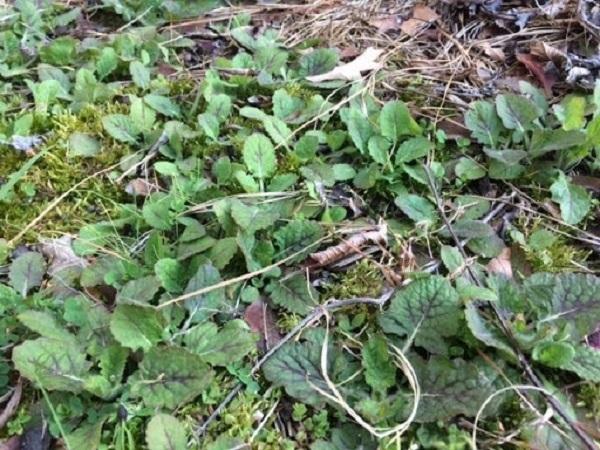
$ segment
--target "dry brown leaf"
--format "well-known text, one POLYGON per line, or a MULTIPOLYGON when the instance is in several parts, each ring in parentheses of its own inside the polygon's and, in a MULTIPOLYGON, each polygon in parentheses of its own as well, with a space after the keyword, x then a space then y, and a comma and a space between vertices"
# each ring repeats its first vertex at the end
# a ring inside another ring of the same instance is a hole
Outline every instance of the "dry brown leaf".
POLYGON ((581 186, 585 188, 596 192, 600 192, 600 178, 596 177, 581 175, 575 175, 571 177, 572 183, 581 186))
POLYGON ((493 47, 490 43, 486 42, 481 42, 478 46, 485 54, 491 58, 496 61, 503 61, 507 58, 504 52, 501 48, 493 47))
POLYGON ((20 450, 21 448, 21 437, 19 436, 14 436, 4 441, 0 441, 0 450, 20 450))
POLYGON ((425 27, 431 23, 439 19, 439 15, 432 9, 427 6, 422 5, 418 5, 413 9, 413 17, 403 22, 400 27, 401 31, 411 36, 415 36, 417 34, 425 27))
POLYGON ((49 275, 53 275, 62 270, 68 268, 75 267, 84 268, 89 264, 85 259, 80 257, 75 254, 72 245, 73 237, 66 235, 56 239, 50 239, 42 241, 40 248, 41 253, 50 261, 50 266, 48 270, 49 275))
POLYGON ((307 80, 315 83, 333 80, 347 80, 349 81, 361 79, 363 72, 380 69, 383 64, 377 61, 383 52, 383 50, 369 47, 359 56, 351 62, 341 65, 323 74, 306 77, 307 80))
POLYGON ((387 16, 379 17, 369 20, 369 23, 373 26, 377 28, 380 33, 385 33, 389 31, 393 31, 398 29, 399 23, 397 15, 389 15, 387 16))
POLYGON ((274 314, 267 304, 261 300, 257 300, 247 307, 244 313, 244 319, 252 331, 260 334, 261 340, 259 343, 259 348, 262 352, 270 349, 280 341, 282 337, 277 326, 274 314))
POLYGON ((511 261, 511 250, 509 247, 505 247, 498 256, 490 260, 486 267, 489 273, 494 274, 501 275, 509 279, 513 278, 513 273, 511 261))
POLYGON ((137 178, 130 181, 125 188, 125 192, 131 195, 139 196, 144 197, 149 195, 154 192, 157 192, 159 189, 155 184, 151 183, 146 180, 142 178, 137 178))
POLYGON ((6 404, 2 412, 0 412, 0 430, 2 430, 6 424, 11 418, 17 410, 20 404, 21 397, 22 391, 22 384, 21 380, 19 380, 6 404))
POLYGON ((546 70, 544 64, 537 58, 531 54, 517 53, 516 56, 517 60, 523 64, 539 81, 544 89, 546 95, 551 96, 552 94, 552 86, 556 83, 557 79, 551 72, 546 70))
POLYGON ((358 233, 338 244, 325 250, 311 254, 310 258, 315 262, 317 266, 326 266, 335 262, 353 253, 357 253, 362 246, 368 243, 373 243, 378 244, 387 242, 387 226, 384 222, 373 231, 367 231, 358 233))

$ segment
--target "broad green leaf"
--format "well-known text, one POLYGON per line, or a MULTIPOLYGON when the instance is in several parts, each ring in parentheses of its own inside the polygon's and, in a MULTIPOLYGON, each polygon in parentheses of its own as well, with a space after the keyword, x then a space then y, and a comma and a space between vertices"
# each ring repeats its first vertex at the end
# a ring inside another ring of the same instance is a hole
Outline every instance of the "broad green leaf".
POLYGON ((319 224, 315 222, 304 220, 293 220, 286 225, 278 229, 273 235, 278 251, 277 258, 285 258, 297 252, 303 251, 291 261, 288 264, 302 260, 307 254, 315 250, 317 246, 310 246, 322 236, 323 231, 319 224))
POLYGON ((379 335, 375 335, 368 340, 364 345, 362 351, 362 365, 365 370, 365 379, 368 385, 378 392, 385 393, 387 389, 396 385, 396 368, 391 359, 390 353, 385 338, 379 335))
MULTIPOLYGON (((280 74, 284 68, 288 58, 288 52, 273 46, 259 47, 254 54, 254 60, 257 68, 265 74, 280 74)), ((260 73, 258 77, 260 80, 260 73)))
POLYGON ((46 115, 50 106, 56 101, 58 95, 61 91, 61 85, 55 80, 52 79, 43 81, 40 83, 34 83, 26 80, 27 84, 33 95, 35 104, 35 112, 42 115, 46 115))
POLYGON ((216 243, 211 247, 209 257, 212 263, 217 269, 224 269, 238 252, 238 245, 235 237, 228 237, 216 241, 216 243))
POLYGON ((122 114, 113 114, 102 117, 102 122, 104 129, 115 139, 122 142, 134 144, 137 142, 137 136, 139 135, 139 131, 136 127, 133 121, 129 117, 122 114))
POLYGON ((204 113, 199 115, 198 116, 198 122, 200 126, 204 132, 211 140, 216 141, 218 140, 220 131, 220 126, 218 118, 212 114, 208 113, 204 113))
POLYGON ((333 164, 332 169, 333 175, 336 181, 343 181, 350 180, 356 176, 356 172, 352 165, 343 163, 333 164))
POLYGON ((412 117, 406 104, 400 101, 390 101, 384 105, 379 116, 379 122, 382 135, 392 141, 395 145, 402 136, 409 135, 417 136, 423 131, 418 124, 412 117))
POLYGON ((562 172, 560 172, 556 181, 549 187, 552 194, 552 200, 560 205, 561 217, 567 224, 574 225, 582 221, 586 216, 590 210, 591 206, 591 199, 588 193, 583 187, 572 184, 562 172))
POLYGON ((252 176, 242 171, 235 172, 235 177, 238 182, 245 192, 250 193, 256 193, 260 191, 260 186, 252 176))
POLYGON ((46 271, 46 264, 42 254, 35 252, 26 252, 21 255, 12 261, 9 270, 9 278, 11 286, 24 297, 32 289, 40 286, 44 275, 46 271))
POLYGON ((318 150, 319 142, 317 137, 312 135, 304 134, 296 143, 294 147, 294 154, 298 157, 303 161, 308 161, 314 159, 318 150))
POLYGON ((429 139, 422 137, 414 137, 403 142, 399 147, 396 154, 395 161, 396 165, 413 161, 414 160, 428 155, 429 151, 433 150, 433 144, 429 139))
POLYGON ((267 186, 267 191, 272 192, 282 192, 288 190, 295 185, 299 178, 298 175, 289 173, 283 173, 273 176, 272 178, 267 186))
POLYGON ((302 56, 299 61, 300 67, 299 73, 301 77, 304 77, 322 74, 335 68, 339 60, 338 54, 334 49, 318 48, 302 56))
MULTIPOLYGON (((457 236, 461 238, 481 238, 489 236, 495 234, 494 229, 488 224, 482 221, 465 219, 461 219, 452 224, 452 229, 457 236)), ((444 232, 449 235, 448 231, 444 232)))
POLYGON ((570 360, 560 366, 561 369, 570 371, 575 373, 582 379, 596 383, 600 383, 600 350, 581 344, 575 347, 574 354, 570 360))
POLYGON ((562 124, 564 130, 578 130, 584 127, 585 123, 586 103, 585 97, 574 95, 567 95, 558 105, 554 105, 553 109, 556 116, 562 124))
POLYGON ((278 217, 278 215, 275 211, 271 210, 265 206, 253 206, 247 205, 240 201, 236 200, 231 202, 231 215, 235 222, 244 230, 249 232, 253 232, 270 227, 274 224, 278 217))
POLYGON ((77 429, 68 434, 68 443, 71 449, 79 448, 89 450, 97 450, 101 444, 102 430, 104 424, 110 416, 105 414, 92 423, 87 423, 83 425, 79 425, 77 429))
POLYGON ((543 342, 536 345, 533 350, 532 355, 533 359, 549 367, 558 368, 567 366, 575 356, 575 348, 569 342, 543 342))
POLYGON ((231 97, 225 94, 217 94, 211 98, 205 112, 217 118, 219 122, 223 122, 230 116, 232 107, 232 102, 231 97))
POLYGON ((263 125, 266 131, 271 138, 276 144, 281 145, 288 148, 288 142, 292 134, 292 133, 288 126, 281 120, 276 117, 268 116, 263 119, 263 125))
POLYGON ((274 280, 268 285, 267 290, 273 303, 282 307, 291 312, 304 315, 310 312, 314 307, 318 305, 319 294, 310 284, 304 275, 298 274, 286 279, 278 279, 274 280))
POLYGON ((370 166, 362 168, 363 169, 359 170, 356 176, 353 180, 353 184, 359 189, 363 189, 365 190, 374 187, 381 174, 379 167, 375 164, 371 164, 370 166))
POLYGON ((35 340, 27 340, 13 349, 12 358, 16 368, 23 376, 46 389, 73 392, 77 393, 82 391, 84 378, 91 364, 86 361, 86 353, 72 342, 41 337, 35 340))
POLYGON ((349 134, 355 146, 362 154, 366 154, 368 151, 368 143, 371 137, 375 134, 375 130, 369 121, 358 108, 353 108, 348 109, 345 121, 349 134))
POLYGON ((368 148, 369 154, 376 163, 383 165, 387 165, 389 161, 389 151, 391 147, 391 142, 387 139, 383 137, 378 135, 374 135, 369 139, 368 144, 368 148))
POLYGON ((154 347, 145 354, 137 372, 130 377, 131 394, 135 397, 143 400, 144 404, 151 408, 159 408, 174 409, 192 400, 208 388, 213 377, 213 373, 207 364, 202 361, 200 357, 179 347, 154 347))
POLYGON ((170 211, 171 197, 163 193, 154 194, 146 200, 142 209, 142 215, 147 224, 156 229, 165 231, 170 230, 173 223, 173 218, 170 211))
POLYGON ((146 441, 149 450, 187 450, 187 440, 185 428, 175 417, 167 414, 156 414, 148 423, 146 430, 146 441))
POLYGON ((455 172, 458 177, 462 180, 467 181, 479 179, 485 176, 486 172, 485 168, 470 158, 465 157, 461 157, 455 167, 455 172))
POLYGON ((496 110, 506 128, 523 132, 535 127, 534 121, 540 117, 541 113, 535 104, 526 98, 522 96, 511 94, 504 94, 496 96, 496 110))
POLYGON ((531 145, 530 149, 532 156, 536 157, 542 155, 547 152, 566 149, 584 144, 586 140, 586 134, 579 130, 569 130, 569 131, 562 129, 541 129, 539 130, 534 130, 532 134, 531 145))
POLYGON ((473 336, 482 342, 487 346, 496 348, 502 351, 511 358, 515 357, 514 351, 507 341, 501 330, 494 324, 484 318, 475 303, 471 302, 466 305, 465 316, 467 324, 473 336))
POLYGON ((502 127, 500 120, 496 112, 495 106, 491 103, 487 101, 476 101, 471 104, 470 108, 465 115, 465 125, 471 132, 473 137, 481 144, 496 148, 498 145, 498 140, 502 127))
MULTIPOLYGON (((319 342, 288 343, 275 353, 263 366, 263 373, 266 379, 277 386, 283 386, 289 395, 307 404, 318 406, 323 404, 324 399, 312 386, 316 386, 323 390, 328 391, 327 385, 321 373, 321 356, 322 346, 319 342)), ((328 352, 330 366, 334 358, 332 352, 328 352)))
POLYGON ((158 112, 168 117, 176 118, 180 116, 180 108, 178 104, 174 102, 168 97, 156 94, 148 94, 143 97, 145 103, 153 109, 158 112))
POLYGON ((150 69, 141 62, 136 60, 130 63, 129 70, 133 81, 136 85, 142 89, 148 88, 150 84, 150 69))
POLYGON ((260 179, 265 179, 272 175, 276 169, 276 160, 274 148, 270 140, 264 135, 259 133, 255 133, 248 138, 244 144, 243 155, 244 162, 246 166, 250 171, 254 175, 260 179))
POLYGON ((465 261, 460 251, 455 247, 451 247, 446 245, 442 245, 440 254, 443 264, 449 272, 452 273, 465 268, 465 261))
POLYGON ((73 61, 76 55, 76 49, 78 41, 69 36, 64 36, 53 39, 49 45, 44 46, 39 49, 39 56, 42 62, 56 66, 65 66, 73 63, 73 61))
POLYGON ((573 341, 578 341, 582 339, 594 330, 600 316, 600 278, 590 274, 566 273, 557 274, 543 273, 536 273, 525 281, 525 292, 532 308, 537 312, 538 324, 559 327, 568 325, 574 329, 571 333, 573 341))
POLYGON ((162 286, 167 292, 177 294, 183 291, 185 283, 185 270, 183 265, 178 261, 172 258, 164 258, 157 261, 154 266, 154 271, 162 286))
POLYGON ((299 98, 291 96, 285 89, 279 89, 274 92, 272 100, 273 102, 273 112, 276 117, 286 122, 294 121, 301 113, 304 107, 304 102, 299 98))
POLYGON ((101 148, 101 143, 96 139, 89 134, 76 132, 69 137, 68 147, 69 145, 69 156, 77 156, 90 157, 94 156, 98 154, 101 148))
POLYGON ((412 220, 418 223, 430 225, 437 221, 437 211, 434 205, 430 201, 423 197, 412 194, 407 194, 399 196, 395 199, 395 203, 402 211, 405 214, 412 220))
POLYGON ((225 366, 239 362, 248 354, 256 348, 257 335, 253 334, 243 320, 233 320, 227 322, 220 331, 213 322, 205 322, 190 329, 185 336, 185 344, 187 349, 195 354, 199 355, 203 360, 214 366, 225 366))
MULTIPOLYGON (((225 293, 223 288, 217 288, 203 294, 194 295, 186 300, 184 306, 193 314, 195 319, 199 320, 204 317, 211 317, 225 301, 225 293)), ((184 291, 185 294, 189 294, 204 288, 216 285, 222 280, 219 272, 211 263, 201 265, 189 281, 184 291)))
POLYGON ((43 311, 28 310, 19 314, 17 317, 21 323, 31 330, 46 338, 64 341, 69 341, 75 344, 75 337, 61 326, 52 315, 47 312, 43 311))
POLYGON ((146 351, 150 349, 155 345, 162 340, 164 326, 162 316, 159 311, 152 307, 126 304, 118 304, 112 314, 110 324, 110 331, 118 342, 125 347, 135 350, 140 348, 146 351))
MULTIPOLYGON (((434 422, 439 420, 446 422, 456 416, 474 417, 484 402, 497 390, 496 381, 498 375, 490 364, 479 358, 475 358, 469 361, 458 359, 450 360, 441 356, 432 356, 426 362, 416 357, 411 360, 416 372, 422 391, 416 421, 420 423, 434 422)), ((492 401, 483 412, 483 416, 488 416, 494 412, 503 398, 501 396, 496 401, 492 401)))
POLYGON ((380 315, 380 323, 384 332, 405 336, 418 346, 423 347, 434 353, 438 353, 444 349, 444 338, 452 336, 458 332, 462 315, 458 294, 446 279, 440 276, 432 276, 427 278, 415 280, 396 294, 392 299, 389 309, 380 315))
POLYGON ((156 112, 151 108, 140 98, 132 95, 129 96, 130 104, 130 112, 129 116, 134 125, 135 128, 144 132, 148 132, 152 130, 156 120, 156 112))
POLYGON ((484 153, 494 160, 498 161, 509 166, 515 165, 528 156, 524 150, 513 150, 509 149, 503 150, 496 150, 484 148, 484 153))
POLYGON ((111 47, 104 47, 101 52, 100 56, 96 62, 96 72, 100 81, 106 77, 112 73, 118 66, 119 58, 115 50, 111 47))
POLYGON ((158 291, 161 285, 158 279, 154 276, 150 275, 137 279, 128 281, 121 289, 118 293, 116 299, 117 303, 147 303, 151 301, 158 291))

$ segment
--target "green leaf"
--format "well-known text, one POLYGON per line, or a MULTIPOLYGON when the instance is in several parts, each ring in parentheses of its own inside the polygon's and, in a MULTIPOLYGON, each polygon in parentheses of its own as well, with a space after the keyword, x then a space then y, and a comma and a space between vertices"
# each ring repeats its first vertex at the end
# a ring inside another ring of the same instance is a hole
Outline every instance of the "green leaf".
POLYGON ((150 84, 150 70, 144 64, 139 61, 135 60, 130 63, 129 70, 133 81, 136 85, 142 89, 148 88, 150 84))
POLYGON ((287 122, 294 121, 301 113, 305 105, 301 99, 292 96, 284 89, 279 89, 274 92, 272 100, 273 102, 273 112, 276 117, 287 122))
POLYGON ((142 209, 142 215, 147 224, 156 229, 165 231, 170 230, 173 223, 173 218, 170 211, 171 197, 163 193, 154 194, 146 200, 142 209))
POLYGON ((98 78, 101 80, 109 75, 117 68, 119 60, 118 55, 112 47, 104 47, 101 52, 100 56, 96 63, 96 73, 98 74, 98 78))
POLYGON ((496 110, 506 128, 523 132, 535 127, 534 121, 540 117, 541 113, 535 104, 526 98, 518 95, 510 94, 504 94, 496 96, 496 110))
POLYGON ((294 150, 295 155, 301 159, 301 161, 307 161, 311 160, 315 158, 319 143, 318 139, 316 136, 305 134, 295 143, 294 150))
POLYGON ((543 342, 536 345, 533 350, 532 355, 533 359, 549 367, 558 368, 567 366, 575 356, 575 348, 569 342, 543 342))
POLYGON ((498 140, 502 127, 494 105, 486 101, 476 101, 471 104, 469 109, 465 115, 465 125, 471 132, 473 137, 481 144, 496 148, 498 145, 498 140))
POLYGON ((375 131, 368 119, 362 113, 358 108, 353 107, 348 110, 345 118, 345 122, 350 136, 355 146, 362 154, 366 154, 368 151, 368 143, 370 139, 375 133, 375 131))
POLYGON ((583 345, 579 345, 575 347, 574 354, 570 360, 560 366, 561 369, 570 371, 575 373, 582 379, 596 383, 600 383, 600 350, 583 345))
MULTIPOLYGON (((275 353, 263 366, 263 373, 266 379, 277 386, 283 386, 287 394, 307 404, 317 406, 322 405, 324 398, 311 386, 316 386, 327 392, 327 384, 321 373, 321 365, 320 360, 322 347, 320 343, 314 342, 287 344, 275 353)), ((333 359, 330 351, 327 357, 333 359)))
POLYGON ((301 77, 304 77, 322 74, 335 68, 338 63, 339 59, 338 53, 334 49, 318 48, 302 56, 299 61, 300 67, 299 73, 301 77))
POLYGON ((198 115, 198 122, 200 126, 206 135, 213 141, 217 141, 219 136, 220 130, 220 126, 219 121, 217 117, 211 114, 207 113, 202 114, 198 115))
POLYGON ((212 322, 206 322, 191 328, 185 335, 185 345, 188 350, 198 355, 205 361, 214 366, 225 366, 239 362, 248 354, 256 349, 257 335, 253 334, 243 320, 233 320, 226 323, 222 329, 218 330, 216 325, 212 322))
POLYGON ((151 108, 140 98, 131 94, 129 98, 131 106, 130 107, 130 112, 129 116, 133 123, 136 129, 146 132, 151 131, 155 123, 156 117, 155 111, 151 108))
POLYGON ((187 438, 184 426, 173 416, 166 414, 156 414, 148 423, 146 430, 146 441, 149 450, 187 450, 187 438))
POLYGON ((172 410, 192 400, 208 388, 213 378, 213 373, 207 364, 202 361, 200 357, 178 347, 153 347, 144 357, 137 371, 130 377, 131 393, 134 397, 142 399, 145 405, 151 408, 166 408, 172 410))
POLYGON ((520 150, 512 150, 508 149, 504 150, 496 150, 484 148, 484 153, 494 160, 498 161, 509 166, 515 165, 528 156, 527 152, 520 150))
POLYGON ((271 227, 274 224, 278 217, 277 213, 268 209, 264 206, 249 206, 238 200, 236 200, 231 202, 231 215, 236 223, 244 230, 249 232, 253 232, 271 227))
POLYGON ((178 294, 182 292, 185 284, 185 270, 182 264, 173 258, 164 258, 157 261, 154 266, 154 271, 163 288, 170 293, 178 294))
POLYGON ((435 353, 444 348, 444 338, 452 336, 458 332, 462 315, 458 294, 446 279, 440 276, 432 276, 427 278, 415 280, 395 295, 388 310, 380 315, 380 323, 384 332, 405 336, 410 340, 414 340, 415 344, 435 353))
POLYGON ((101 148, 100 142, 89 134, 76 132, 71 134, 68 144, 69 148, 69 156, 78 156, 89 157, 94 156, 98 154, 101 148))
POLYGON ((368 144, 368 148, 369 154, 376 163, 383 165, 387 165, 389 161, 389 150, 391 147, 391 142, 387 139, 383 137, 378 135, 373 135, 369 140, 368 144))
POLYGON ((273 235, 278 251, 278 258, 284 258, 302 250, 305 250, 287 264, 300 261, 309 253, 315 250, 315 246, 305 248, 322 237, 323 231, 319 224, 315 222, 304 220, 293 220, 286 225, 278 229, 273 235))
POLYGON ((226 267, 238 251, 238 247, 237 242, 235 237, 230 237, 218 240, 211 248, 209 257, 213 264, 217 269, 222 269, 226 267))
POLYGON ((486 172, 485 168, 470 158, 465 157, 461 157, 455 167, 455 172, 458 177, 463 180, 467 181, 479 179, 485 176, 486 172))
POLYGON ((417 136, 422 133, 422 129, 418 124, 411 116, 410 112, 406 104, 401 101, 390 101, 384 105, 379 116, 379 122, 382 135, 392 141, 395 145, 402 136, 409 135, 417 136))
POLYGON ((583 187, 572 184, 562 172, 560 172, 556 181, 549 187, 552 194, 552 200, 560 205, 561 217, 567 224, 574 225, 582 221, 586 216, 590 210, 591 206, 591 199, 588 193, 583 187))
POLYGON ((291 312, 303 315, 307 314, 318 304, 319 294, 310 284, 304 275, 298 274, 286 279, 280 279, 274 280, 268 285, 267 290, 273 303, 282 307, 291 312))
POLYGON ((118 304, 111 317, 110 326, 110 331, 118 342, 125 347, 135 350, 140 348, 146 351, 162 340, 164 327, 162 317, 159 311, 152 307, 126 304, 118 304))
POLYGON ((39 55, 42 62, 56 66, 65 66, 73 63, 73 61, 76 55, 76 48, 78 41, 69 36, 64 36, 52 40, 50 44, 39 49, 39 55))
POLYGON ((434 205, 430 201, 423 197, 412 194, 405 194, 395 198, 395 203, 402 211, 405 214, 412 220, 418 223, 422 223, 430 225, 437 221, 437 211, 434 205))
POLYGON ((504 354, 512 358, 516 357, 512 348, 509 343, 507 343, 503 333, 497 326, 484 318, 475 303, 471 302, 467 304, 465 311, 465 316, 469 329, 475 338, 482 342, 487 346, 499 349, 504 352, 504 354))
POLYGON ((72 342, 41 337, 35 340, 28 340, 13 349, 12 358, 16 369, 25 377, 48 390, 55 390, 79 393, 83 387, 83 380, 91 364, 86 361, 86 354, 72 342))
POLYGON ((176 118, 180 116, 180 108, 178 104, 173 102, 171 99, 165 96, 154 94, 148 94, 143 97, 145 103, 153 109, 158 112, 168 117, 172 117, 176 118))
POLYGON ((122 142, 133 144, 137 143, 137 136, 139 135, 139 131, 136 127, 134 123, 129 117, 122 114, 113 114, 102 117, 102 122, 104 129, 115 139, 122 142))
POLYGON ((572 273, 551 274, 547 273, 536 273, 525 281, 525 292, 531 306, 537 312, 538 324, 553 325, 557 327, 569 326, 575 329, 571 332, 573 341, 581 340, 595 329, 600 315, 600 278, 593 275, 572 273))
POLYGON ((101 444, 102 430, 104 424, 110 416, 106 414, 92 423, 81 425, 75 430, 68 434, 68 441, 70 448, 74 449, 79 448, 84 448, 87 450, 97 450, 101 444))
POLYGON ((205 112, 217 118, 219 122, 223 122, 230 116, 232 107, 232 100, 228 95, 224 94, 219 94, 212 96, 205 112))
POLYGON ((161 285, 158 279, 153 275, 148 276, 133 280, 128 281, 121 289, 118 293, 116 299, 117 303, 147 303, 151 301, 158 291, 161 285))
POLYGON ((235 177, 238 182, 245 192, 250 193, 256 193, 260 191, 260 186, 252 176, 242 171, 235 172, 235 177))
POLYGON ((67 331, 56 321, 55 317, 48 313, 43 311, 28 310, 21 313, 17 316, 18 320, 29 329, 39 334, 43 337, 57 340, 68 341, 75 343, 75 337, 67 331))
POLYGON ((332 164, 332 169, 333 175, 336 181, 344 181, 352 179, 356 176, 356 172, 352 165, 342 163, 332 164))
POLYGON ((564 130, 578 130, 584 127, 585 123, 586 103, 585 97, 574 95, 567 95, 561 102, 560 104, 553 107, 556 116, 562 124, 564 130))
POLYGON ((414 160, 428 155, 429 151, 433 150, 433 144, 429 139, 422 137, 415 137, 407 140, 400 145, 396 154, 395 161, 396 165, 413 161, 414 160))
POLYGON ((579 130, 569 130, 569 131, 562 129, 541 129, 539 130, 534 130, 532 134, 531 145, 530 149, 532 156, 537 157, 551 151, 564 150, 576 146, 583 145, 586 140, 586 134, 579 130))
MULTIPOLYGON (((497 390, 496 384, 497 374, 491 365, 479 358, 475 358, 468 362, 461 359, 450 360, 441 356, 434 356, 425 361, 415 358, 411 360, 416 372, 422 391, 416 421, 422 423, 434 422, 440 420, 446 422, 455 416, 462 415, 469 417, 474 417, 483 403, 497 390)), ((492 402, 486 407, 483 416, 487 416, 494 412, 502 398, 492 402)))
POLYGON ((379 335, 375 335, 369 339, 362 349, 362 365, 365 370, 365 379, 368 385, 378 392, 385 393, 387 389, 396 385, 396 368, 391 360, 390 353, 388 346, 384 337, 379 335))
POLYGON ((291 137, 292 133, 288 126, 281 120, 276 117, 268 116, 263 119, 263 125, 265 129, 271 138, 276 144, 281 145, 288 148, 288 142, 291 137))
MULTIPOLYGON (((457 236, 461 238, 481 238, 490 236, 495 234, 494 229, 488 224, 482 221, 465 219, 461 219, 452 224, 452 229, 457 236)), ((449 235, 448 231, 444 232, 449 235)))
POLYGON ((464 259, 460 251, 455 247, 451 247, 444 244, 441 248, 440 256, 444 265, 450 273, 454 273, 460 269, 466 268, 464 259))
POLYGON ((40 286, 44 275, 46 271, 46 264, 42 254, 35 252, 26 252, 18 257, 11 263, 9 271, 9 278, 11 286, 24 297, 32 289, 40 286))
POLYGON ((252 174, 261 179, 265 179, 274 173, 276 169, 276 160, 274 148, 270 140, 264 135, 259 133, 255 133, 248 138, 244 144, 243 155, 243 159, 245 164, 252 174))
MULTIPOLYGON (((203 317, 208 317, 214 314, 218 308, 225 302, 225 293, 222 287, 218 289, 214 289, 204 294, 194 295, 186 300, 185 306, 194 316, 198 320, 203 317)), ((219 272, 212 264, 202 264, 194 275, 189 281, 184 292, 185 295, 217 284, 222 280, 219 272)))

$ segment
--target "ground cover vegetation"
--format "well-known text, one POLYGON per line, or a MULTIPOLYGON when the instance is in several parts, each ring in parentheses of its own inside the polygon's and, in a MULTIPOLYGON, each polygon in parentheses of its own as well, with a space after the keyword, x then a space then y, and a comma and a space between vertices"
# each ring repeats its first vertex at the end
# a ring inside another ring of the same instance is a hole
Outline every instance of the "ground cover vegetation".
POLYGON ((0 435, 7 449, 238 449, 547 448, 552 449, 597 448, 600 413, 600 292, 597 225, 600 158, 600 81, 591 81, 554 98, 535 84, 546 79, 540 74, 454 109, 452 121, 464 124, 463 133, 454 133, 420 110, 411 97, 382 91, 380 74, 394 61, 373 45, 350 57, 326 41, 311 38, 293 45, 274 27, 259 27, 242 7, 209 28, 215 44, 202 55, 196 35, 169 24, 216 9, 218 2, 103 1, 95 5, 20 0, 2 10, 0 49, 0 212, 3 234, 0 244, 0 435))

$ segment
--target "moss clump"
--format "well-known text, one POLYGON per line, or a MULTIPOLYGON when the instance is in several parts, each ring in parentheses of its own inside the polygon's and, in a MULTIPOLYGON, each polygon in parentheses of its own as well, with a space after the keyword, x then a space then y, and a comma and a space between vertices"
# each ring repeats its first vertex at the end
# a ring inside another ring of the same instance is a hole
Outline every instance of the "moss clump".
POLYGON ((365 259, 353 267, 327 287, 326 296, 340 299, 358 297, 376 297, 380 295, 382 291, 384 283, 384 278, 380 270, 371 260, 365 259))
MULTIPOLYGON (((45 153, 19 180, 8 202, 0 203, 0 218, 5 223, 4 237, 11 239, 32 221, 56 198, 87 177, 116 163, 131 151, 129 146, 118 142, 108 136, 102 127, 101 118, 106 114, 127 113, 127 106, 119 104, 107 104, 100 106, 87 105, 77 115, 69 112, 55 116, 51 121, 51 129, 48 139, 39 150, 45 153), (102 141, 102 152, 93 158, 68 157, 68 139, 73 132, 89 133, 102 141)), ((126 195, 122 188, 109 181, 103 175, 91 179, 72 193, 41 220, 37 227, 23 237, 27 240, 35 239, 38 234, 50 235, 76 231, 88 221, 98 222, 98 217, 110 213, 116 203, 122 202, 126 195)), ((5 155, 0 161, 0 173, 9 174, 17 172, 26 160, 27 156, 6 148, 5 155)))
POLYGON ((600 427, 600 383, 594 383, 590 382, 583 385, 577 394, 578 402, 578 406, 584 407, 588 412, 587 417, 595 422, 600 427))

